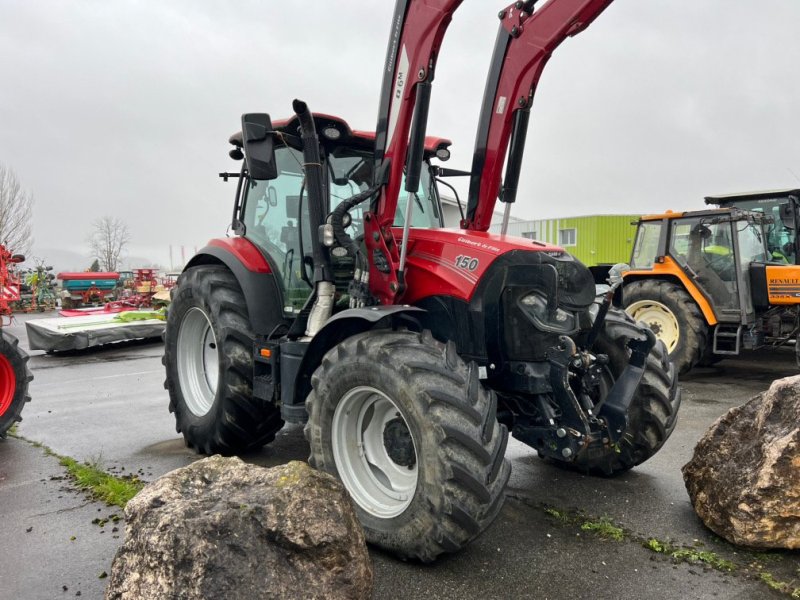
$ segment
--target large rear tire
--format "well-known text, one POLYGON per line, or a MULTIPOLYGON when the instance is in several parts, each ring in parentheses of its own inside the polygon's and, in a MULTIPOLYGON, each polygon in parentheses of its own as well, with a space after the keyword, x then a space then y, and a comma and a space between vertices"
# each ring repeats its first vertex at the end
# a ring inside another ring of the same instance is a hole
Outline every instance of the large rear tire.
POLYGON ((165 354, 163 360, 167 377, 165 384, 170 396, 169 410, 175 414, 177 431, 183 434, 187 445, 201 453, 230 455, 257 449, 273 440, 283 424, 278 406, 253 397, 252 391, 254 334, 249 323, 245 299, 237 280, 227 268, 214 265, 204 265, 189 269, 180 276, 169 311, 165 336, 165 354))
POLYGON ((670 358, 675 365, 679 374, 685 374, 698 364, 705 353, 708 345, 709 329, 700 309, 683 287, 672 282, 661 280, 639 280, 625 285, 623 296, 626 312, 636 321, 641 321, 648 325, 667 348, 670 358))
POLYGON ((498 514, 504 499, 503 489, 510 475, 510 465, 504 458, 508 435, 506 428, 496 422, 496 396, 480 384, 476 364, 467 364, 457 355, 454 344, 436 342, 428 331, 423 333, 403 332, 369 332, 350 337, 327 353, 312 379, 313 390, 305 402, 310 417, 305 432, 310 445, 310 465, 339 477, 350 495, 369 542, 404 557, 428 562, 445 552, 455 552, 484 531, 498 514))
POLYGON ((9 429, 17 422, 22 420, 21 413, 26 402, 31 401, 28 392, 29 383, 33 377, 27 365, 29 357, 19 346, 17 338, 4 331, 0 330, 0 438, 5 438, 9 429))

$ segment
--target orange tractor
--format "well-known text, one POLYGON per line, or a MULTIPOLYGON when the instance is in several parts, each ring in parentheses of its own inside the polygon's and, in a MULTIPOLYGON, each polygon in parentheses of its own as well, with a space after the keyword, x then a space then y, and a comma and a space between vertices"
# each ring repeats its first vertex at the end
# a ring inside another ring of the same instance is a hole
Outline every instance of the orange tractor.
POLYGON ((800 322, 800 266, 777 260, 768 243, 774 223, 773 217, 763 212, 725 208, 645 216, 640 219, 631 259, 631 270, 624 273, 623 301, 628 315, 647 324, 666 345, 672 360, 682 374, 697 365, 706 366, 743 351, 784 344, 796 336, 800 322))
POLYGON ((0 437, 4 437, 14 423, 21 420, 20 414, 25 403, 30 400, 28 393, 28 384, 33 378, 27 366, 28 356, 19 346, 18 340, 2 328, 10 321, 11 310, 9 304, 20 300, 20 279, 10 266, 24 261, 24 257, 20 255, 13 255, 0 243, 0 437))

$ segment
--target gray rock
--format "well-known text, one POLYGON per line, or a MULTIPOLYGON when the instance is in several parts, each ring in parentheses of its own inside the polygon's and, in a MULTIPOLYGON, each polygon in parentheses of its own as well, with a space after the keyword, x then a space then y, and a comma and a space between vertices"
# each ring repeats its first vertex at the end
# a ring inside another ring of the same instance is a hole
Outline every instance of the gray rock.
POLYGON ((755 397, 743 406, 732 409, 716 421, 696 446, 692 460, 683 467, 684 481, 695 510, 708 528, 734 544, 763 549, 779 548, 800 549, 800 375, 774 381, 768 391, 755 397))
POLYGON ((297 461, 269 469, 249 465, 236 458, 214 456, 171 472, 145 487, 126 507, 126 540, 114 559, 106 599, 135 599, 178 598, 182 599, 369 598, 372 592, 372 569, 362 530, 346 492, 334 478, 297 461))

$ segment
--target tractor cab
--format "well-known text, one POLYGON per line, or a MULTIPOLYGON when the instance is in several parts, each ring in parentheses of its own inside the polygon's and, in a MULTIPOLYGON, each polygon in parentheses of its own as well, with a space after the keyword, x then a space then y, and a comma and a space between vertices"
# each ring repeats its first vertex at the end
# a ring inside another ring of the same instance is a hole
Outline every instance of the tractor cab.
MULTIPOLYGON (((319 242, 311 224, 298 119, 294 118, 273 123, 279 141, 273 150, 278 176, 270 180, 252 178, 246 169, 240 174, 225 173, 225 177, 240 177, 233 221, 236 232, 255 244, 263 253, 277 279, 283 298, 284 313, 288 317, 299 313, 313 290, 313 246, 319 242)), ((320 135, 321 158, 326 176, 323 180, 323 194, 326 199, 325 214, 330 214, 341 202, 366 190, 372 184, 374 173, 374 132, 354 131, 343 119, 315 113, 315 126, 320 135)), ((443 226, 441 202, 434 179, 430 158, 449 159, 449 139, 428 137, 425 146, 425 165, 421 172, 420 188, 416 195, 410 226, 416 228, 438 228, 443 226)), ((347 308, 347 284, 353 279, 354 260, 345 253, 332 250, 331 257, 339 301, 347 308)), ((364 213, 369 207, 362 204, 349 210, 345 229, 351 237, 361 243, 364 237, 364 213)), ((406 199, 403 190, 395 214, 394 225, 402 227, 405 222, 406 199)), ((238 132, 228 140, 234 147, 231 156, 242 157, 243 142, 242 133, 238 132)))
POLYGON ((769 240, 775 229, 774 217, 764 212, 728 208, 691 212, 672 212, 642 217, 639 222, 631 259, 631 270, 624 274, 626 310, 635 318, 648 324, 664 342, 684 372, 701 361, 712 362, 714 357, 738 354, 741 349, 755 349, 793 329, 800 296, 800 268, 787 264, 784 257, 777 258, 769 240))
POLYGON ((723 208, 736 208, 763 213, 772 217, 772 221, 766 229, 768 249, 772 258, 792 264, 800 264, 800 255, 798 251, 797 229, 800 218, 800 189, 783 189, 713 196, 706 196, 705 203, 723 208))

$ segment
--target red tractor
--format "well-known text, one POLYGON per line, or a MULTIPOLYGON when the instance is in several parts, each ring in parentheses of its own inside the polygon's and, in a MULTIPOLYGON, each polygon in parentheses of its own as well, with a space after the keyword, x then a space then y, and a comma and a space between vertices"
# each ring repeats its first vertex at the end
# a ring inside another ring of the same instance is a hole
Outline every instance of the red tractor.
POLYGON ((10 322, 11 312, 10 303, 20 301, 20 281, 18 275, 9 266, 26 260, 22 255, 13 255, 0 243, 0 438, 6 437, 7 431, 17 422, 21 420, 21 412, 26 402, 30 400, 28 393, 28 384, 33 378, 27 366, 28 356, 19 346, 18 339, 2 328, 10 322))
POLYGON ((449 140, 426 136, 426 122, 437 57, 447 26, 460 0, 398 0, 386 59, 377 132, 356 131, 343 118, 311 113, 302 101, 294 101, 294 117, 274 122, 265 114, 243 114, 241 132, 232 135, 230 157, 244 161, 240 172, 220 174, 237 180, 232 226, 235 237, 211 240, 187 265, 174 291, 166 328, 164 361, 171 409, 188 445, 205 454, 247 452, 272 441, 285 422, 304 423, 311 464, 338 477, 349 493, 370 542, 403 556, 425 561, 459 549, 483 531, 500 511, 511 466, 505 459, 508 431, 555 465, 608 476, 628 470, 655 454, 674 430, 680 399, 676 375, 663 344, 614 305, 614 291, 597 298, 592 273, 561 248, 530 240, 486 233, 498 198, 509 207, 515 198, 533 93, 549 54, 566 38, 584 29, 611 0, 551 0, 533 12, 535 2, 517 2, 500 13, 501 25, 482 108, 472 169, 467 173, 430 164, 449 157, 449 140), (470 176, 470 192, 460 229, 443 229, 437 177, 470 176))

